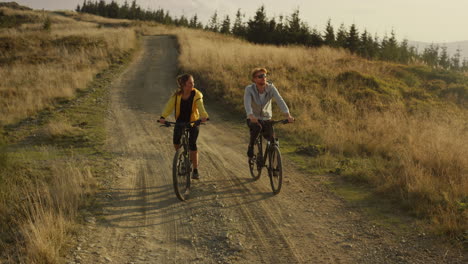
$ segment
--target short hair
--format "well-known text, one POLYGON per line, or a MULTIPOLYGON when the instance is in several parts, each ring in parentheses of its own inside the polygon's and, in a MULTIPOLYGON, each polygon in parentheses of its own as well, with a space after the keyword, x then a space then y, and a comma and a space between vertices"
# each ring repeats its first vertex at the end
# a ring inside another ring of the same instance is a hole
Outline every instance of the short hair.
POLYGON ((268 73, 267 69, 265 68, 256 68, 252 70, 251 75, 252 80, 258 72, 263 72, 268 73))

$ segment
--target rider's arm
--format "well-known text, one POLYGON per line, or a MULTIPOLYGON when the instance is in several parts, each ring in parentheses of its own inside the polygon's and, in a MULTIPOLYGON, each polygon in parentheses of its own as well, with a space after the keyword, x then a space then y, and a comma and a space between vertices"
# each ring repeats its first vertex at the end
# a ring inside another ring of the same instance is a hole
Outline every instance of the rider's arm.
POLYGON ((249 87, 251 86, 247 86, 245 89, 244 96, 244 106, 246 113, 246 114, 249 118, 254 117, 253 113, 252 104, 252 97, 249 91, 249 87))
POLYGON ((289 117, 289 109, 287 105, 281 96, 276 88, 273 84, 271 84, 273 96, 274 97, 276 102, 280 109, 283 113, 288 115, 289 117))
POLYGON ((294 120, 289 111, 289 109, 287 105, 282 97, 279 93, 275 86, 272 84, 271 83, 272 87, 273 96, 275 99, 275 100, 283 113, 284 113, 285 118, 288 119, 289 122, 293 122, 294 120))
POLYGON ((161 118, 165 119, 166 118, 174 111, 175 105, 176 96, 174 95, 172 96, 171 96, 169 100, 166 104, 162 114, 161 113, 161 118))
POLYGON ((201 97, 200 99, 196 100, 197 107, 199 111, 200 115, 200 116, 203 120, 203 118, 207 119, 209 116, 205 109, 204 105, 203 100, 201 97))

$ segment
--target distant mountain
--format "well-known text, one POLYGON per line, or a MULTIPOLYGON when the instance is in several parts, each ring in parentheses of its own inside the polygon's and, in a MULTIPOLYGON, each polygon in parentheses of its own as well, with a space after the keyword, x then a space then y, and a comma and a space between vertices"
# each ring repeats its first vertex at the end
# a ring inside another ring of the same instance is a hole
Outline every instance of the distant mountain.
POLYGON ((440 47, 446 46, 448 54, 451 56, 456 53, 456 50, 459 49, 461 50, 461 59, 466 58, 468 59, 468 39, 467 41, 463 41, 444 43, 431 43, 415 41, 409 41, 408 44, 417 48, 418 52, 421 53, 425 50, 424 49, 432 44, 438 45, 440 47))

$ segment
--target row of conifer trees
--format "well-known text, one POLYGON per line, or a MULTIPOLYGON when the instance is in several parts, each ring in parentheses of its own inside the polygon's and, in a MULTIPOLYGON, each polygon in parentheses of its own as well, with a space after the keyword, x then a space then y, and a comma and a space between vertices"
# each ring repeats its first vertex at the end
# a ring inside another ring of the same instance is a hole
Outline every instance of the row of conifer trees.
POLYGON ((355 23, 348 27, 342 24, 336 30, 329 19, 326 28, 322 31, 308 26, 299 16, 299 10, 295 10, 291 15, 286 17, 282 16, 269 18, 263 5, 258 8, 253 18, 244 21, 244 16, 239 8, 233 22, 228 14, 222 18, 215 12, 204 26, 196 14, 189 18, 183 15, 177 18, 170 15, 168 11, 161 8, 154 10, 144 10, 133 0, 130 4, 126 1, 122 6, 113 0, 109 3, 104 0, 95 1, 84 0, 83 4, 77 7, 75 11, 94 14, 106 17, 149 21, 153 21, 164 24, 200 29, 232 35, 243 38, 253 43, 283 45, 303 45, 313 47, 325 45, 338 48, 344 48, 367 59, 382 60, 406 64, 417 62, 423 62, 432 67, 455 70, 468 70, 468 58, 461 58, 461 49, 450 57, 445 46, 432 45, 421 51, 409 45, 407 40, 398 42, 394 32, 381 38, 365 30, 360 33, 355 23))

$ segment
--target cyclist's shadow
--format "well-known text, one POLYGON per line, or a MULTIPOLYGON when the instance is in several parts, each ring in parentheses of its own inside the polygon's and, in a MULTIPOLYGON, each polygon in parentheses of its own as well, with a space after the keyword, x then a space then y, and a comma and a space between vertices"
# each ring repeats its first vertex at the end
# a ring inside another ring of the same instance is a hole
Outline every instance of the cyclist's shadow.
POLYGON ((213 197, 221 201, 223 200, 230 199, 230 200, 234 199, 238 202, 236 206, 253 203, 260 201, 269 199, 275 196, 269 191, 261 192, 253 191, 246 186, 257 181, 250 179, 240 179, 232 180, 225 179, 227 180, 216 180, 204 181, 194 184, 196 185, 191 192, 190 199, 200 202, 208 201, 213 199, 213 197))

